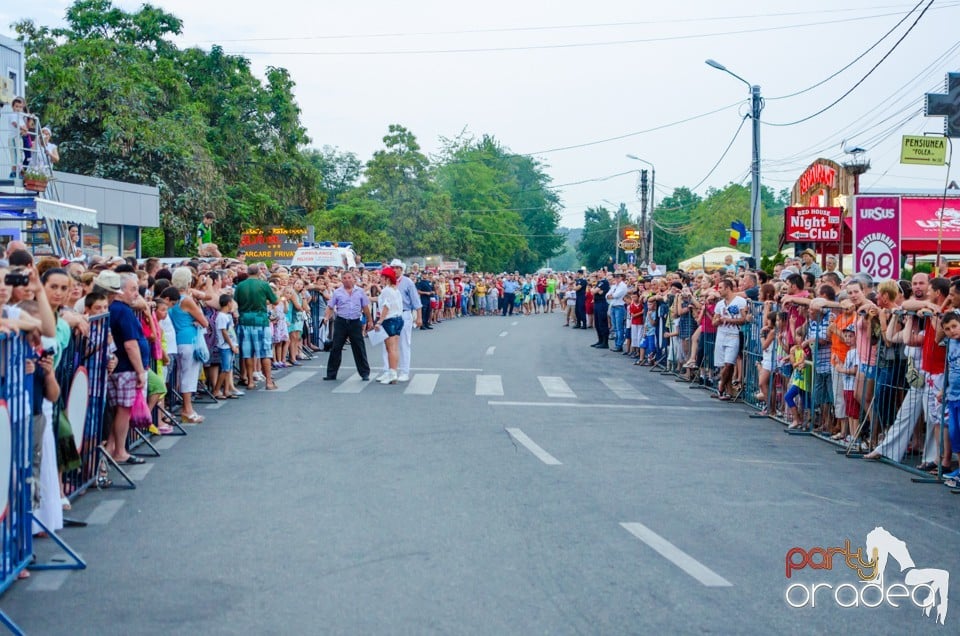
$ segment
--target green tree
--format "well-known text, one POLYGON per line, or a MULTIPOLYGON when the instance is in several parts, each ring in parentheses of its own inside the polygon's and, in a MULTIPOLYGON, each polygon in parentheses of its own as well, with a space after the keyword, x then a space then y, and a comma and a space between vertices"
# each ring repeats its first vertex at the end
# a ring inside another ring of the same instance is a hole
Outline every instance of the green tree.
POLYGON ((326 199, 326 207, 330 209, 336 206, 341 198, 347 193, 354 189, 362 173, 362 163, 354 152, 340 152, 337 148, 327 145, 320 149, 309 149, 304 152, 308 160, 320 173, 320 187, 326 199))
POLYGON ((618 223, 621 229, 631 224, 630 215, 625 205, 621 204, 620 208, 614 214, 602 206, 588 208, 584 214, 584 226, 582 234, 577 246, 577 252, 586 266, 592 270, 607 266, 612 266, 618 258, 616 251, 620 252, 619 262, 624 262, 623 252, 616 247, 619 240, 617 233, 618 223))
POLYGON ((355 251, 367 260, 385 260, 396 255, 395 243, 389 231, 389 212, 382 204, 359 191, 353 190, 342 195, 338 203, 333 209, 313 212, 306 218, 307 222, 315 226, 315 233, 319 240, 340 241, 353 241, 355 251))
POLYGON ((699 196, 686 187, 675 188, 673 193, 659 202, 655 211, 652 216, 653 222, 653 239, 654 259, 657 264, 663 264, 669 269, 675 269, 678 263, 689 255, 686 248, 687 236, 690 230, 692 211, 702 200, 699 196))
POLYGON ((453 245, 450 229, 452 217, 448 197, 437 197, 429 172, 430 162, 422 152, 414 134, 402 126, 391 124, 383 140, 385 148, 374 153, 373 158, 366 164, 365 179, 362 190, 385 208, 390 214, 390 230, 399 253, 406 255, 444 254, 449 252, 453 245))
POLYGON ((71 172, 157 186, 160 191, 165 254, 181 248, 204 212, 212 211, 219 217, 217 236, 223 250, 235 244, 243 227, 255 224, 301 223, 305 214, 323 205, 318 172, 300 150, 309 141, 299 121, 299 110, 293 96, 294 84, 284 69, 268 68, 265 85, 254 77, 245 58, 226 55, 216 46, 208 54, 198 49, 178 50, 171 40, 183 29, 180 19, 148 4, 133 13, 114 7, 109 0, 79 0, 66 10, 66 27, 53 29, 22 20, 14 26, 26 47, 30 107, 58 131, 62 160, 59 168, 71 172))

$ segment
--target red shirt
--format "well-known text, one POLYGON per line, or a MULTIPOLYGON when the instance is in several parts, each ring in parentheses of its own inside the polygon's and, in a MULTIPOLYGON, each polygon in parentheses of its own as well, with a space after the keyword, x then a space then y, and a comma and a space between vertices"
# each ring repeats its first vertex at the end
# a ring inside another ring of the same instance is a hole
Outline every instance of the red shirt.
POLYGON ((933 318, 927 318, 924 334, 921 357, 921 369, 927 373, 936 374, 940 374, 944 373, 947 348, 939 345, 936 341, 936 330, 933 318))
POLYGON ((643 321, 643 317, 644 309, 643 305, 633 302, 628 306, 628 310, 631 317, 631 325, 641 325, 643 321))

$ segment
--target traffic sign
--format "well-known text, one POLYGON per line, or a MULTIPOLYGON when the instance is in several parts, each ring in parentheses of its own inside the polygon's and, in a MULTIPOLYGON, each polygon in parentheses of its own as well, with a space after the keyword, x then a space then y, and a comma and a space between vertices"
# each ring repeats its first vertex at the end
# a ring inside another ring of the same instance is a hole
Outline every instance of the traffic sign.
POLYGON ((638 241, 631 239, 626 239, 619 242, 620 249, 627 251, 636 250, 639 246, 638 241))

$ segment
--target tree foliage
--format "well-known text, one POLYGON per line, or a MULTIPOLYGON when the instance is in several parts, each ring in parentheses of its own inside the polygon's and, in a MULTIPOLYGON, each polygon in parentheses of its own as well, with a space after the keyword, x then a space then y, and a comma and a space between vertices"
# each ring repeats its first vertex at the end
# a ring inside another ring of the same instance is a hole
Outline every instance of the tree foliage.
POLYGON ((633 222, 625 205, 621 204, 618 210, 612 213, 606 208, 602 206, 588 208, 584 214, 584 226, 582 234, 577 246, 577 252, 586 266, 592 270, 612 266, 616 261, 625 262, 625 253, 616 246, 619 242, 618 228, 625 228, 633 222))
POLYGON ((303 215, 322 205, 319 172, 300 151, 309 141, 299 121, 300 112, 293 96, 294 83, 285 69, 269 68, 265 85, 253 77, 247 59, 224 54, 220 48, 179 50, 171 40, 183 29, 180 19, 149 4, 132 13, 113 6, 110 0, 79 0, 66 10, 66 26, 60 28, 41 27, 28 20, 14 25, 26 49, 30 108, 57 131, 62 157, 60 168, 70 172, 156 186, 160 189, 164 252, 171 256, 206 211, 213 211, 219 218, 217 233, 221 243, 236 245, 241 230, 248 226, 302 221, 303 215))

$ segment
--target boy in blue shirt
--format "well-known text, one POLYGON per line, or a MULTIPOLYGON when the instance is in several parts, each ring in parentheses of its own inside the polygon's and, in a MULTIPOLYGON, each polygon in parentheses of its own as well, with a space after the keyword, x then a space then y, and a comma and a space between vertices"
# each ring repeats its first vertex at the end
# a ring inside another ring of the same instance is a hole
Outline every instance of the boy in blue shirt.
MULTIPOLYGON (((949 311, 942 318, 941 327, 945 336, 945 343, 947 347, 946 365, 947 381, 944 397, 946 404, 949 437, 947 441, 953 451, 960 449, 960 314, 956 311, 949 311)), ((960 469, 943 475, 946 485, 953 488, 960 486, 960 469)), ((951 454, 950 450, 944 449, 943 456, 949 458, 951 454)))

